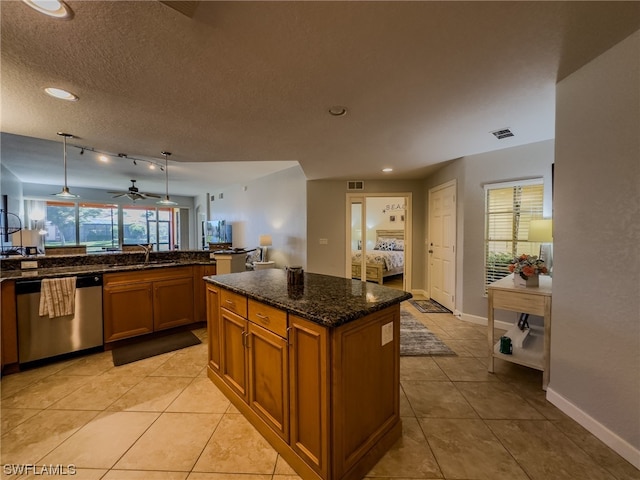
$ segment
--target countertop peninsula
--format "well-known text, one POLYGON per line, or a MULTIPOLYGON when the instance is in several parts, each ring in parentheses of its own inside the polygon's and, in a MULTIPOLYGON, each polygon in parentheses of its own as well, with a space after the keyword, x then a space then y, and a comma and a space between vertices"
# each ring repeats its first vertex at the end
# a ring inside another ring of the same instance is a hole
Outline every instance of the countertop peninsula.
POLYGON ((279 269, 270 269, 205 277, 205 281, 283 310, 327 327, 336 327, 399 303, 413 297, 410 293, 368 282, 346 278, 312 273, 304 273, 304 283, 300 285, 288 285, 286 271, 279 269))

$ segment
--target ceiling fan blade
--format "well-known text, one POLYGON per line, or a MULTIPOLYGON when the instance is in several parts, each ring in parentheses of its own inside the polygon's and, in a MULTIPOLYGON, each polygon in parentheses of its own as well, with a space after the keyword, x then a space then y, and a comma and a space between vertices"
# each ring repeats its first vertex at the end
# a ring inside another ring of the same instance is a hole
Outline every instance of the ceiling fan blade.
POLYGON ((117 195, 115 195, 111 198, 117 198, 128 195, 126 193, 118 192, 107 192, 110 193, 117 193, 117 195))
POLYGON ((142 194, 146 196, 146 197, 155 198, 161 198, 161 195, 154 194, 145 192, 145 193, 142 194))

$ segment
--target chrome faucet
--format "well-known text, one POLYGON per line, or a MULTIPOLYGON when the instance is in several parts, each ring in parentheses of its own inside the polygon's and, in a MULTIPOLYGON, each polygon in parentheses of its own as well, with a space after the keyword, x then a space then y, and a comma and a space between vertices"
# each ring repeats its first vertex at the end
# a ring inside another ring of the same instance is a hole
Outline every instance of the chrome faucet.
POLYGON ((144 250, 145 256, 144 265, 148 264, 149 260, 150 252, 152 249, 152 244, 142 245, 144 244, 138 244, 138 246, 139 246, 144 250))

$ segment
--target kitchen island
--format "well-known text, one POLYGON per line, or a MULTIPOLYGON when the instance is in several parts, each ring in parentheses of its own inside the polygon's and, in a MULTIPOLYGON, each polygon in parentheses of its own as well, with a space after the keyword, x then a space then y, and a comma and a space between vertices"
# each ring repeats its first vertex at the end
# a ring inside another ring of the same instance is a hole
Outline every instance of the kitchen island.
POLYGON ((286 271, 274 269, 206 277, 209 347, 208 376, 303 479, 361 479, 401 436, 399 396, 399 342, 400 302, 412 297, 409 293, 366 282, 331 276, 305 273, 303 285, 288 285, 286 271))

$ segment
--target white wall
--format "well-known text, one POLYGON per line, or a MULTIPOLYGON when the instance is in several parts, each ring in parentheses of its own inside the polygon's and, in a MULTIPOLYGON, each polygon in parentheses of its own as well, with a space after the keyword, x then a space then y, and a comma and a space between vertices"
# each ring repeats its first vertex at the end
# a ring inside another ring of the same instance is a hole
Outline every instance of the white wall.
POLYGON ((2 165, 0 163, 0 195, 7 195, 8 207, 7 211, 19 216, 21 220, 24 220, 23 212, 24 208, 22 198, 23 200, 23 189, 22 184, 15 175, 2 165))
POLYGON ((551 345, 551 374, 548 398, 640 468, 640 255, 638 251, 640 244, 640 30, 559 83, 557 87, 555 219, 554 232, 554 272, 551 345))
POLYGON ((210 220, 225 220, 232 225, 233 247, 254 248, 259 246, 259 235, 271 233, 273 244, 268 250, 268 259, 274 261, 277 268, 294 265, 300 265, 306 268, 306 249, 307 245, 306 234, 307 222, 306 179, 302 170, 298 165, 243 185, 234 185, 222 191, 223 199, 217 197, 210 204, 210 220))

